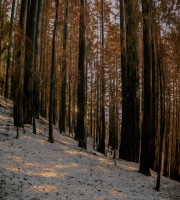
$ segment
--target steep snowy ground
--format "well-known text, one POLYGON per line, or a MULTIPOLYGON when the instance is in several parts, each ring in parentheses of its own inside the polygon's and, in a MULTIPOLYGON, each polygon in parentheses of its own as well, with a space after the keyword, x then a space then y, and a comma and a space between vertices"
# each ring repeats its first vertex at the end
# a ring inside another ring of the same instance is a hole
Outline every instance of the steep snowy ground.
POLYGON ((25 126, 25 134, 20 129, 20 139, 14 139, 16 135, 16 129, 13 125, 12 112, 12 102, 0 96, 0 200, 64 200, 68 199, 75 200, 89 200, 93 199, 100 200, 130 199, 131 200, 163 200, 172 199, 176 200, 180 199, 180 183, 164 177, 162 178, 161 191, 157 192, 153 190, 156 180, 156 174, 152 171, 152 176, 148 177, 144 176, 138 172, 138 164, 117 160, 116 167, 112 158, 108 158, 96 152, 89 146, 88 151, 80 150, 77 146, 77 142, 66 135, 59 134, 56 128, 54 135, 56 139, 55 143, 51 144, 47 142, 48 126, 47 122, 43 119, 37 120, 37 135, 32 134, 32 128, 29 124, 25 126))

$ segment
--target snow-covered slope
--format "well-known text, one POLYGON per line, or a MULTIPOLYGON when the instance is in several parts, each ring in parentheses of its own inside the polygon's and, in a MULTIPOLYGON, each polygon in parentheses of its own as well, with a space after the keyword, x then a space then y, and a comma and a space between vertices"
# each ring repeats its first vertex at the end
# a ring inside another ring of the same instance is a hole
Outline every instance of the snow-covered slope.
POLYGON ((12 102, 4 99, 4 97, 0 96, 0 200, 64 200, 68 199, 75 200, 89 200, 93 199, 100 200, 130 199, 143 200, 147 200, 180 199, 180 183, 164 177, 162 178, 161 191, 157 192, 153 190, 156 180, 156 174, 152 171, 152 176, 148 177, 144 176, 138 172, 138 164, 117 160, 116 167, 112 158, 108 158, 96 152, 89 146, 88 151, 80 150, 77 146, 77 142, 66 135, 61 135, 55 127, 54 135, 56 139, 55 144, 47 143, 48 125, 44 119, 37 120, 37 135, 32 134, 32 128, 29 124, 25 126, 25 135, 20 128, 20 135, 19 139, 14 139, 16 135, 16 127, 13 126, 12 111, 12 102))

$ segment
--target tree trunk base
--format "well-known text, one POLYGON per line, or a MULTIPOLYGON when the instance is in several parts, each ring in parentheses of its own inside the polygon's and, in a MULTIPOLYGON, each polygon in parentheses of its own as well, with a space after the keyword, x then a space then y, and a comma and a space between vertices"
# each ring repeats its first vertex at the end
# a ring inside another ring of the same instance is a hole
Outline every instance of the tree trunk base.
POLYGON ((151 176, 151 174, 149 170, 145 171, 146 170, 139 170, 139 173, 141 173, 146 176, 151 176))
POLYGON ((54 143, 54 138, 52 138, 47 140, 49 141, 47 142, 54 143))

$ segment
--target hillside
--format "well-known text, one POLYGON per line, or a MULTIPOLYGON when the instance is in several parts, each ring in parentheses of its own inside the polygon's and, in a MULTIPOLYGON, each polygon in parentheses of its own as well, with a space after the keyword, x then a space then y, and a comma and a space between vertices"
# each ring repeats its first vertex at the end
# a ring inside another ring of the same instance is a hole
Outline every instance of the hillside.
POLYGON ((47 142, 48 124, 44 119, 37 120, 37 135, 32 133, 32 128, 29 124, 25 126, 25 135, 20 128, 20 135, 19 139, 15 139, 16 133, 16 127, 13 126, 12 109, 12 102, 0 96, 0 200, 63 200, 69 199, 76 200, 76 199, 89 200, 93 199, 100 200, 130 199, 131 200, 165 200, 172 199, 176 200, 180 199, 180 183, 164 177, 162 178, 161 191, 159 192, 154 191, 156 179, 156 174, 152 171, 152 176, 146 177, 138 172, 138 164, 128 162, 118 159, 116 167, 112 158, 108 154, 108 158, 94 151, 90 145, 92 140, 89 140, 89 145, 87 151, 82 150, 77 147, 77 142, 72 139, 67 135, 61 135, 56 127, 54 134, 56 140, 54 144, 47 142))

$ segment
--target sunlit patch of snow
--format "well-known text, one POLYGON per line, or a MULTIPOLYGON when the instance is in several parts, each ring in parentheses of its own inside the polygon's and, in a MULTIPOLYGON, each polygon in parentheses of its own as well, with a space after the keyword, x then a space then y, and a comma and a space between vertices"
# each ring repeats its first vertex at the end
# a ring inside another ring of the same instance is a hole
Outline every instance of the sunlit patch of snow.
POLYGON ((114 196, 118 197, 120 199, 126 199, 129 197, 121 191, 119 189, 119 191, 115 189, 111 189, 110 191, 109 189, 110 194, 112 194, 114 196))
POLYGON ((132 171, 137 171, 138 170, 137 167, 128 166, 126 165, 120 164, 121 168, 132 171))
POLYGON ((68 165, 54 165, 55 168, 66 169, 76 167, 78 167, 78 164, 70 164, 68 165))
POLYGON ((19 167, 12 165, 1 164, 0 167, 5 170, 9 170, 11 172, 19 172, 21 169, 19 167))
POLYGON ((64 151, 70 155, 70 156, 73 155, 79 155, 79 152, 78 151, 70 150, 68 150, 64 151))
POLYGON ((58 188, 54 186, 44 185, 38 185, 36 186, 32 186, 30 189, 30 191, 37 192, 55 192, 60 190, 58 188))
POLYGON ((7 121, 9 120, 9 116, 0 116, 0 120, 7 121))
MULTIPOLYGON (((50 177, 54 177, 59 176, 58 172, 57 171, 52 169, 47 168, 45 169, 39 169, 39 172, 38 170, 36 171, 29 171, 25 173, 29 175, 31 176, 35 176, 50 177)), ((60 175, 63 176, 65 175, 60 175)))
POLYGON ((26 162, 24 163, 25 167, 30 167, 28 168, 35 167, 40 167, 42 166, 38 163, 34 163, 26 162))

